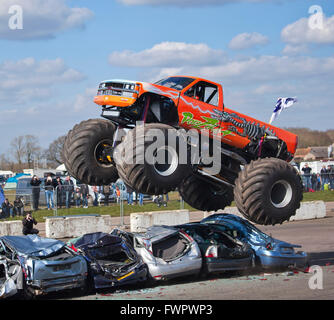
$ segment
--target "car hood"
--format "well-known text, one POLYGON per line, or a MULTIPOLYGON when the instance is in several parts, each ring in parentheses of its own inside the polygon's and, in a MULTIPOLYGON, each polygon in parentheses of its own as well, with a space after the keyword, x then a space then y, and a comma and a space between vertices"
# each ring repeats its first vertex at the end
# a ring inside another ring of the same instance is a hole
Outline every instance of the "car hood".
POLYGON ((26 236, 4 236, 0 238, 4 243, 14 250, 20 255, 32 256, 38 258, 44 258, 58 251, 63 248, 66 244, 62 241, 53 239, 45 238, 40 237, 36 235, 28 235, 26 236))

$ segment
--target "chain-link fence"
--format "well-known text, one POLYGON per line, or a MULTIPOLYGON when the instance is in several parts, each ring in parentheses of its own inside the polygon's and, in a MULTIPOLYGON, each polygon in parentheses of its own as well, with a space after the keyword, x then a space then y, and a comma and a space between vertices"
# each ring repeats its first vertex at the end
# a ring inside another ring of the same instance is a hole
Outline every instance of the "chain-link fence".
MULTIPOLYGON (((112 213, 113 216, 120 218, 120 224, 124 226, 124 216, 125 206, 140 206, 142 211, 151 211, 152 206, 147 208, 146 204, 150 204, 162 208, 168 206, 170 200, 168 195, 154 196, 139 194, 131 190, 127 190, 124 184, 112 184, 105 186, 89 186, 85 184, 77 184, 72 182, 63 182, 56 185, 55 179, 52 185, 45 185, 44 181, 40 186, 30 186, 30 180, 28 181, 19 181, 15 189, 9 190, 5 188, 4 194, 7 199, 9 204, 7 208, 0 210, 0 218, 4 219, 17 216, 23 216, 25 212, 29 211, 46 210, 52 211, 49 213, 43 213, 47 216, 59 216, 93 214, 107 214, 112 213)), ((171 201, 178 201, 180 210, 184 208, 184 202, 181 198, 178 192, 174 192, 171 201)), ((134 212, 139 211, 139 208, 134 208, 134 212)))

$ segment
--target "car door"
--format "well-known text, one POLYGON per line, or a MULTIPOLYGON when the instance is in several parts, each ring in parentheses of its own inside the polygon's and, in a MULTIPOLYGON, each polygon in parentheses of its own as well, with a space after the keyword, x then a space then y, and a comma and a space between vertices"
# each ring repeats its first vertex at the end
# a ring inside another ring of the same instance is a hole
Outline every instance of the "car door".
POLYGON ((216 84, 209 82, 200 80, 190 87, 183 90, 180 96, 178 106, 180 121, 180 126, 189 129, 194 128, 200 130, 205 129, 209 130, 209 134, 212 138, 212 130, 216 128, 220 129, 220 117, 222 110, 222 99, 223 99, 221 90, 216 84))

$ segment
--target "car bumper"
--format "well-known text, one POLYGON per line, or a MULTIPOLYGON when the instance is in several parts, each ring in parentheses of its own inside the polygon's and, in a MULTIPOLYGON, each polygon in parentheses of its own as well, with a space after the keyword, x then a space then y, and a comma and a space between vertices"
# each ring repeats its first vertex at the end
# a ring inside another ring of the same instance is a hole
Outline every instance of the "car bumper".
POLYGON ((206 258, 206 262, 208 273, 227 271, 248 269, 252 267, 252 256, 249 257, 240 259, 222 259, 210 258, 206 258))
POLYGON ((93 276, 94 286, 97 289, 107 288, 114 287, 118 287, 126 285, 129 285, 144 281, 147 279, 147 268, 144 264, 138 268, 129 272, 129 273, 123 276, 118 278, 108 277, 102 274, 96 274, 93 276))
POLYGON ((85 286, 86 279, 86 275, 76 275, 78 276, 65 277, 53 279, 41 280, 34 280, 28 283, 29 286, 34 290, 36 295, 53 292, 58 291, 83 287, 85 286))
POLYGON ((201 257, 194 259, 185 259, 183 256, 182 261, 177 261, 177 263, 165 263, 163 264, 150 262, 146 262, 148 266, 150 274, 154 280, 166 280, 189 275, 196 274, 200 271, 202 264, 202 259, 201 257))
POLYGON ((258 255, 262 267, 265 268, 286 268, 291 266, 294 267, 305 267, 307 264, 308 259, 306 253, 301 253, 303 254, 285 255, 270 255, 262 254, 258 255))

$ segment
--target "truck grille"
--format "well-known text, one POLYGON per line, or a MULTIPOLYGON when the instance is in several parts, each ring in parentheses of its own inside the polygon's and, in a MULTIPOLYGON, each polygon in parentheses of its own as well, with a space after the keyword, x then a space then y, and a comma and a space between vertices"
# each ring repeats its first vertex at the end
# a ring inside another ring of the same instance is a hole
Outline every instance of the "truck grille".
POLYGON ((106 83, 100 83, 97 95, 104 95, 125 96, 129 96, 133 93, 137 93, 135 90, 135 84, 124 83, 108 82, 106 83))

